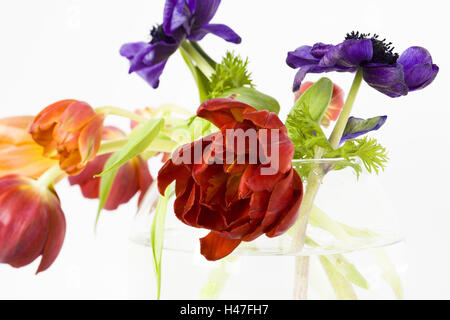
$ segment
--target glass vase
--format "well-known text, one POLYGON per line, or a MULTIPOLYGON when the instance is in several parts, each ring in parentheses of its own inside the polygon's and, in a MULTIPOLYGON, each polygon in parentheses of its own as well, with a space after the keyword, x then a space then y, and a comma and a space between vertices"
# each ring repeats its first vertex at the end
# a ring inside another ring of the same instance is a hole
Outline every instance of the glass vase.
MULTIPOLYGON (((162 271, 162 299, 287 299, 298 298, 309 299, 403 299, 403 279, 406 267, 403 239, 395 213, 377 175, 362 172, 358 176, 351 166, 341 170, 331 170, 347 160, 340 159, 298 160, 296 166, 309 166, 323 175, 308 221, 305 245, 299 249, 296 245, 297 237, 293 228, 280 237, 270 238, 263 236, 251 242, 243 243, 229 256, 219 261, 209 262, 201 256, 199 239, 207 234, 208 230, 191 228, 177 220, 170 205, 167 212, 162 271)), ((157 192, 153 187, 136 218, 131 235, 132 240, 141 245, 150 246, 150 231, 157 192)), ((309 183, 305 180, 305 193, 309 183)), ((150 247, 147 253, 151 255, 150 247)))

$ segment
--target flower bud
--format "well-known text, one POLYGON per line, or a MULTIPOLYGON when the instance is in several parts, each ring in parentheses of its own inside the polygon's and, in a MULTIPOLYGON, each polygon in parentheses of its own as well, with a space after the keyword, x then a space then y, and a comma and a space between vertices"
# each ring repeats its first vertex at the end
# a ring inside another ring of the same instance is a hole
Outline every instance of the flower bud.
POLYGON ((37 273, 44 271, 50 267, 58 255, 64 240, 66 227, 65 218, 61 208, 59 199, 53 189, 42 185, 37 181, 27 177, 15 175, 9 175, 0 178, 0 263, 6 263, 17 268, 30 264, 42 254, 42 258, 37 273))
POLYGON ((61 169, 70 175, 75 175, 81 172, 88 162, 94 158, 100 146, 101 139, 103 128, 104 114, 97 114, 87 103, 74 100, 63 100, 50 105, 38 114, 30 126, 29 131, 36 142, 44 147, 45 155, 54 159, 58 159, 60 164, 61 169))

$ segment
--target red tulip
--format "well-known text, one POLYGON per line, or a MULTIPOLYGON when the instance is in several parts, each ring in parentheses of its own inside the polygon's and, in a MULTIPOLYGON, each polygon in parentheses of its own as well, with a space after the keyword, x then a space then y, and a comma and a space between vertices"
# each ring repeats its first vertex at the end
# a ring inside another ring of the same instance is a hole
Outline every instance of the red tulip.
POLYGON ((212 230, 207 236, 201 239, 201 253, 209 260, 218 260, 228 255, 243 241, 251 241, 264 234, 270 237, 279 236, 289 229, 296 220, 303 193, 302 181, 292 166, 291 162, 294 151, 294 145, 287 135, 287 130, 276 114, 265 111, 259 111, 250 106, 232 99, 215 99, 206 102, 199 107, 197 115, 212 122, 215 126, 219 127, 221 131, 180 148, 174 152, 172 159, 168 160, 158 174, 158 186, 161 194, 175 179, 176 183, 175 189, 176 197, 174 208, 176 216, 187 225, 212 230), (254 129, 258 139, 256 149, 249 146, 244 149, 235 148, 226 129, 243 129, 242 133, 251 133, 254 129), (273 155, 278 148, 279 158, 267 163, 259 159, 253 164, 250 159, 262 149, 273 155), (270 175, 264 175, 262 169, 267 169, 277 159, 277 170, 270 175), (263 136, 271 136, 277 133, 280 137, 276 143, 266 141, 263 136), (188 159, 191 163, 179 163, 179 158, 188 159), (241 155, 245 160, 244 164, 237 161, 241 155), (227 156, 235 160, 227 164, 227 156), (195 149, 202 151, 200 155, 196 154, 195 149))
POLYGON ((37 181, 30 178, 16 175, 10 175, 0 178, 0 263, 7 263, 14 267, 18 268, 29 264, 42 254, 42 258, 37 273, 41 272, 49 268, 57 257, 64 241, 66 227, 65 218, 60 206, 60 201, 53 188, 41 186, 37 181))
MULTIPOLYGON (((337 120, 344 105, 344 91, 337 85, 333 83, 333 91, 332 98, 323 118, 321 122, 322 126, 328 127, 331 121, 335 121, 337 120)), ((295 92, 295 101, 299 99, 302 94, 310 87, 315 83, 310 81, 302 83, 302 84, 297 92, 295 92)))
POLYGON ((97 114, 87 103, 74 100, 62 100, 47 107, 38 114, 30 126, 29 131, 36 142, 43 147, 46 156, 59 160, 61 169, 70 175, 75 175, 81 172, 89 161, 94 158, 100 146, 101 139, 103 128, 104 114, 97 114))
MULTIPOLYGON (((128 202, 136 193, 140 192, 139 204, 153 181, 148 168, 147 162, 138 156, 129 161, 119 169, 111 189, 104 207, 107 210, 115 210, 120 205, 128 202)), ((79 175, 69 177, 69 181, 71 185, 79 184, 83 195, 83 196, 90 199, 95 199, 99 197, 100 182, 100 178, 93 177, 102 172, 105 164, 112 154, 107 154, 98 156, 88 163, 84 170, 79 175)), ((113 127, 104 127, 103 140, 120 139, 125 137, 125 134, 117 128, 113 127)))

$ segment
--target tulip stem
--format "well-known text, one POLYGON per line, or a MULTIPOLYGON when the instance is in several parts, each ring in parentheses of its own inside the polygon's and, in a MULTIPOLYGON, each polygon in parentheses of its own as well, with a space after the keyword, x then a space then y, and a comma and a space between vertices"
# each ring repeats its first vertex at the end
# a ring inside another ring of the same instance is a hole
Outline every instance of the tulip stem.
MULTIPOLYGON (((310 213, 324 176, 325 172, 318 164, 312 169, 307 181, 306 190, 299 212, 299 216, 294 226, 294 235, 292 249, 295 253, 302 250, 305 244, 307 227, 310 213)), ((353 83, 346 101, 338 120, 329 139, 331 146, 335 149, 338 147, 346 126, 363 78, 362 68, 359 68, 355 76, 353 83)), ((306 294, 308 282, 308 257, 297 256, 295 262, 294 299, 306 299, 306 294)), ((317 148, 315 154, 315 159, 321 159, 324 152, 322 148, 317 148)))
POLYGON ((100 107, 95 109, 96 113, 102 113, 110 115, 115 115, 125 117, 132 120, 136 121, 140 123, 144 123, 148 121, 149 119, 145 117, 139 115, 133 112, 119 108, 110 106, 103 106, 105 107, 100 107))
POLYGON ((55 165, 42 174, 38 180, 38 183, 43 186, 47 187, 55 183, 55 181, 59 179, 62 176, 67 175, 64 171, 60 169, 59 165, 55 165))

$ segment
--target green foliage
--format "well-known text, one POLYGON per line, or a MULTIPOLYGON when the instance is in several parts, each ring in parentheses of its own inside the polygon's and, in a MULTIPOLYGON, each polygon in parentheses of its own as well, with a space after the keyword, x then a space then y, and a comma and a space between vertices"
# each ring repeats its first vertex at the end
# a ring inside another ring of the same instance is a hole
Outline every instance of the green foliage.
POLYGON ((285 124, 288 130, 288 135, 295 145, 294 159, 314 159, 317 146, 328 151, 332 151, 331 145, 329 143, 318 122, 313 119, 309 111, 309 106, 305 105, 301 105, 301 107, 294 107, 288 116, 285 124))
POLYGON ((151 241, 153 257, 155 274, 157 286, 157 299, 160 300, 161 286, 161 274, 162 270, 161 268, 164 236, 165 220, 167 211, 168 201, 170 197, 171 187, 169 186, 166 190, 164 196, 160 196, 155 213, 151 230, 151 241))
MULTIPOLYGON (((95 224, 94 230, 96 231, 100 216, 100 214, 104 207, 106 203, 109 193, 111 189, 117 173, 120 168, 115 168, 110 170, 103 175, 100 179, 99 196, 99 202, 95 224)), ((114 153, 108 160, 105 164, 104 168, 111 166, 117 159, 118 153, 114 153)))
POLYGON ((330 103, 332 97, 333 91, 333 85, 332 81, 327 78, 322 78, 316 82, 309 88, 304 92, 294 105, 293 110, 308 108, 311 118, 319 124, 321 120, 330 103))
POLYGON ((238 88, 234 88, 226 91, 222 94, 222 97, 229 97, 233 95, 235 100, 248 104, 259 110, 267 110, 274 113, 278 114, 280 110, 280 106, 277 100, 272 97, 262 93, 253 88, 245 87, 238 88))
MULTIPOLYGON (((376 139, 370 138, 355 139, 347 140, 345 144, 335 150, 330 145, 318 122, 311 115, 308 104, 296 104, 288 116, 286 122, 286 126, 288 130, 288 134, 295 146, 294 159, 313 159, 317 157, 318 150, 321 150, 321 158, 343 158, 343 160, 336 162, 332 168, 324 168, 326 169, 341 170, 349 167, 353 168, 358 178, 363 169, 358 159, 360 159, 365 169, 370 173, 374 172, 378 174, 381 169, 382 171, 388 159, 386 149, 379 144, 376 139)), ((313 163, 303 163, 295 165, 297 171, 303 180, 307 179, 313 167, 313 163)))
POLYGON ((210 99, 222 96, 224 92, 234 88, 238 88, 247 86, 253 88, 253 84, 251 78, 251 73, 247 71, 248 59, 244 60, 239 56, 231 52, 227 52, 221 63, 216 65, 215 72, 211 77, 209 85, 209 97, 210 99))
POLYGON ((144 151, 152 142, 158 135, 164 126, 164 119, 152 119, 147 122, 140 125, 133 130, 129 136, 128 140, 124 147, 119 151, 112 157, 114 161, 109 161, 105 166, 103 172, 98 176, 103 176, 108 172, 115 169, 120 168, 124 164, 144 151))
POLYGON ((388 158, 386 149, 379 144, 376 139, 372 138, 364 137, 365 138, 348 140, 343 146, 336 150, 326 153, 323 157, 330 158, 344 158, 348 163, 343 162, 340 166, 334 168, 335 170, 342 169, 349 166, 353 167, 358 175, 362 170, 359 164, 356 163, 352 158, 358 157, 362 162, 366 170, 370 173, 375 172, 377 175, 381 169, 383 171, 388 158))

